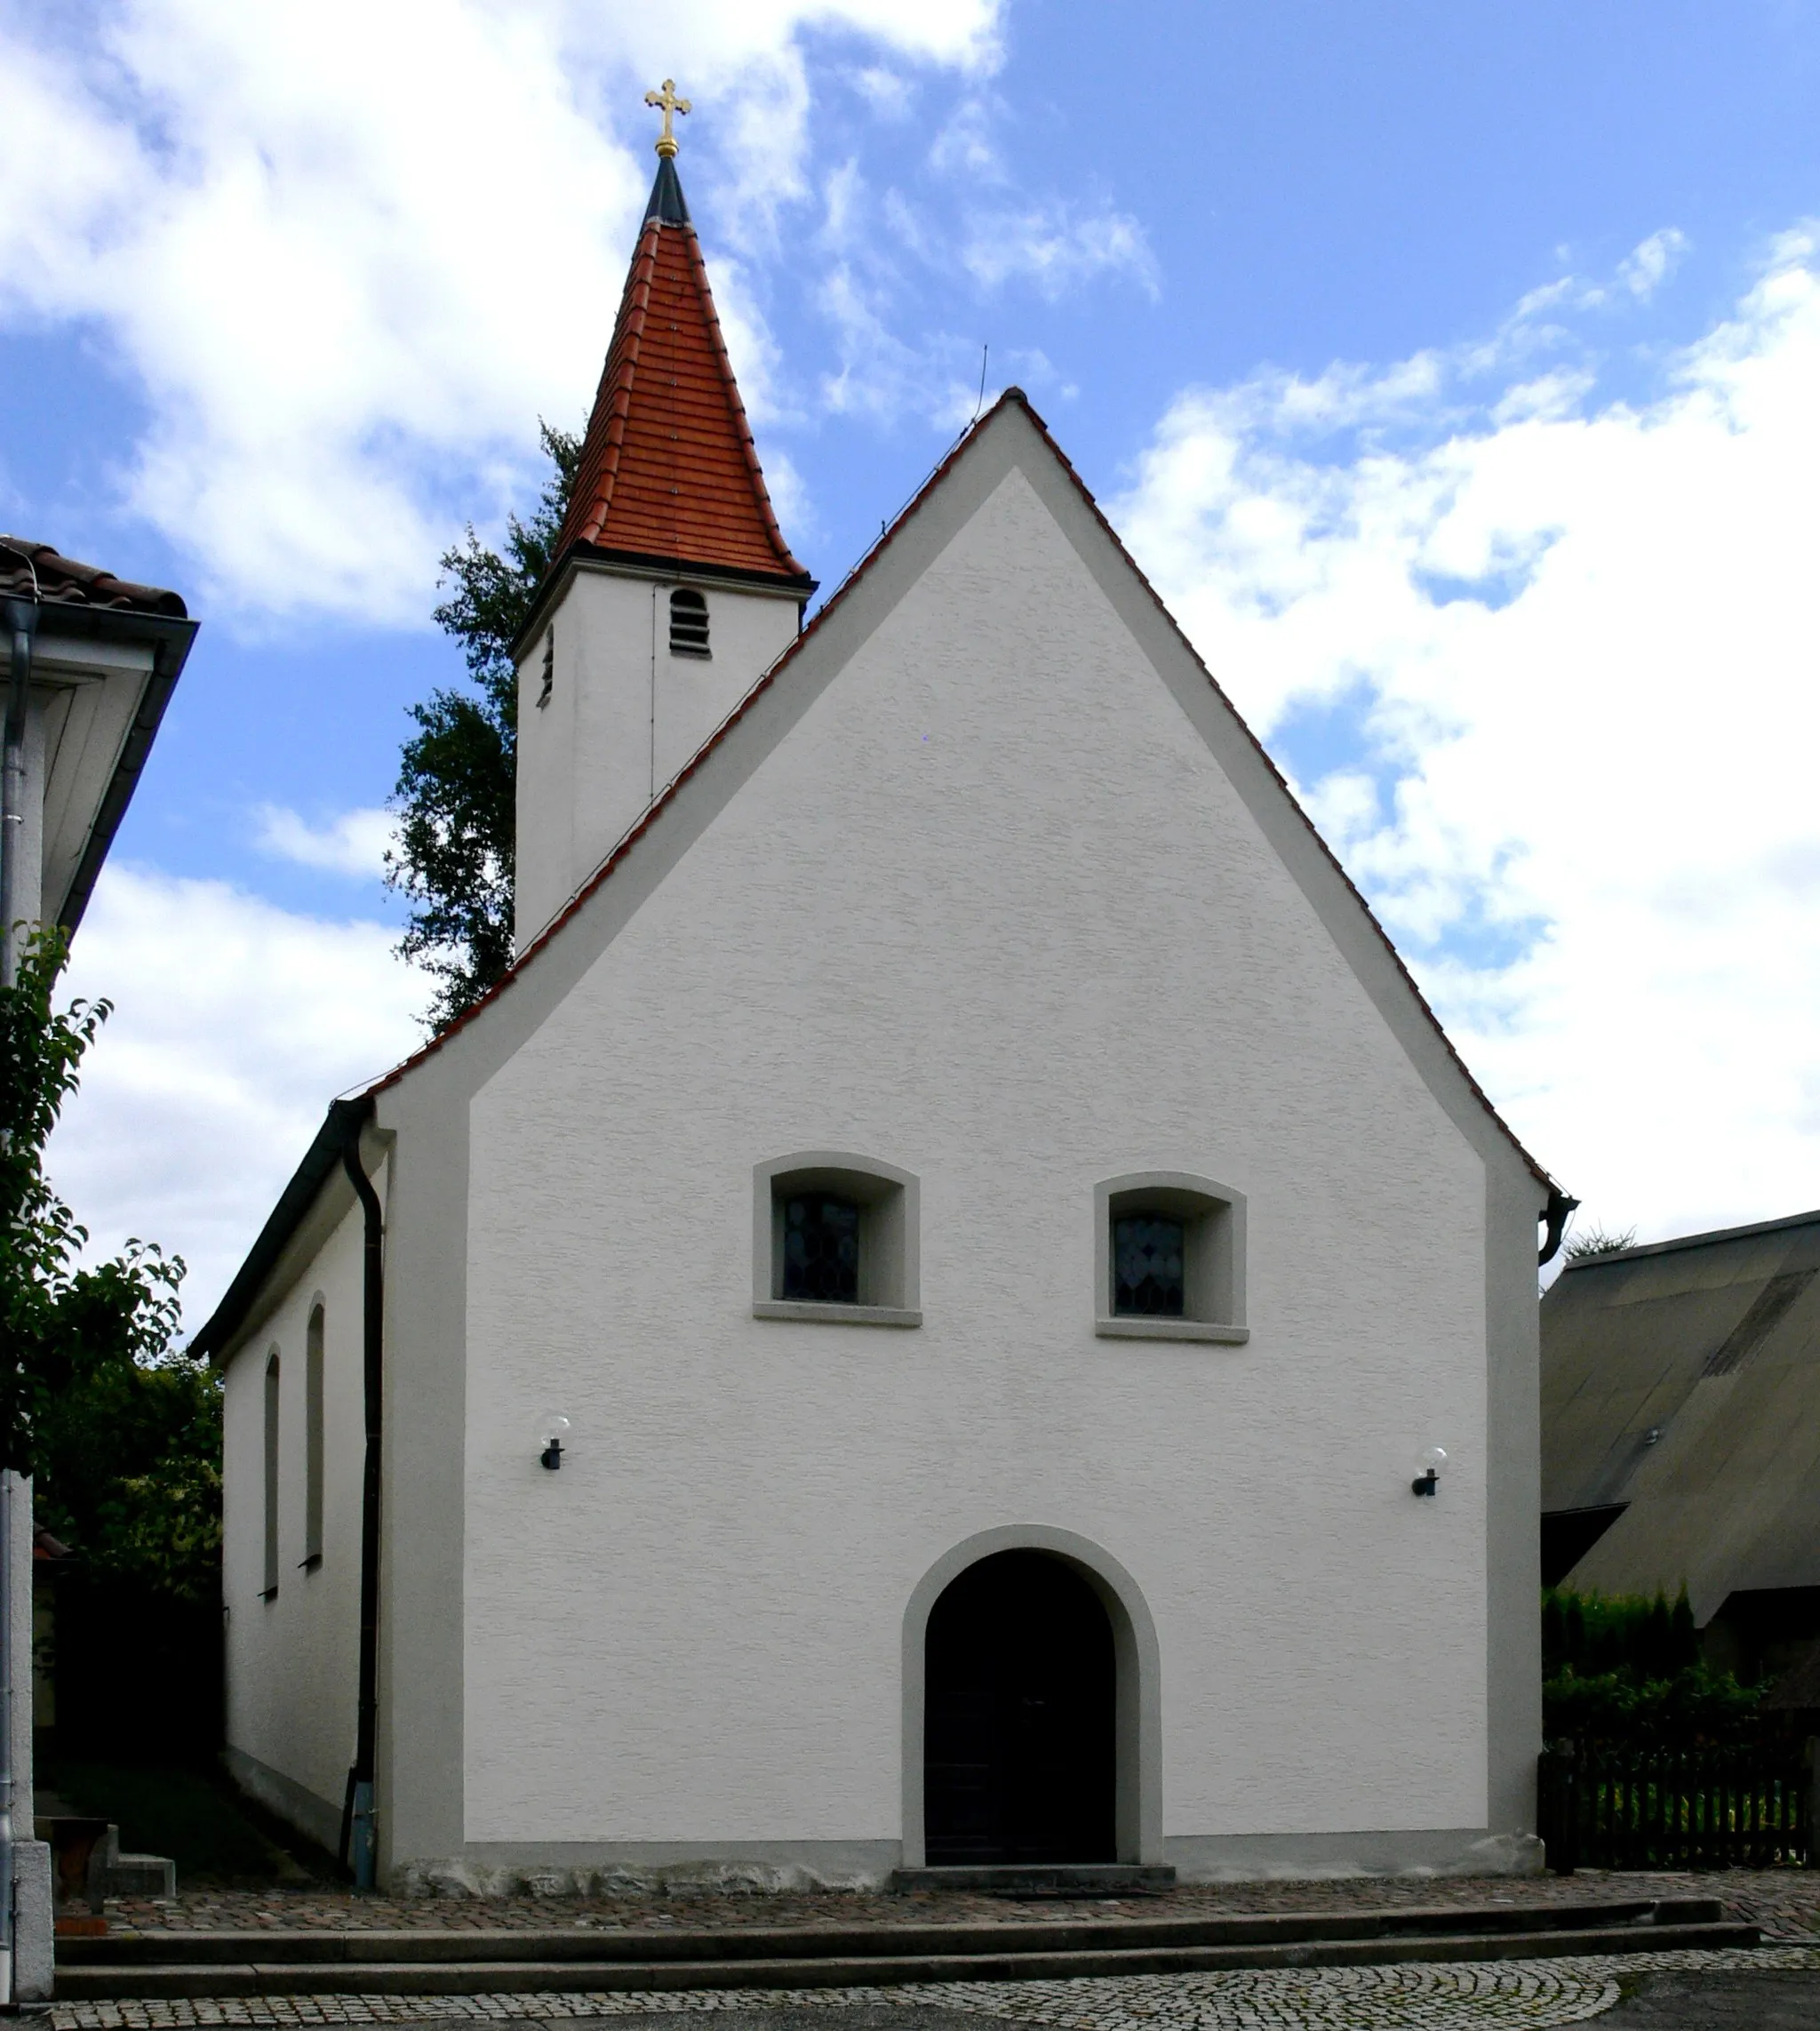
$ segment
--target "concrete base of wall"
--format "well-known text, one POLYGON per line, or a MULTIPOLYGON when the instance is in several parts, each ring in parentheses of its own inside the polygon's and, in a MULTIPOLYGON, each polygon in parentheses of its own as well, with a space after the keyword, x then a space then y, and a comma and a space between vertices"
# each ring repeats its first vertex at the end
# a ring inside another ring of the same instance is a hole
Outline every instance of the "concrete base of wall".
POLYGON ((1166 1836, 1164 1859, 1174 1865, 1180 1883, 1202 1883, 1398 1875, 1530 1875, 1542 1874, 1546 1865, 1543 1843, 1529 1835, 1490 1835, 1483 1829, 1441 1829, 1321 1834, 1166 1836))
POLYGON ((47 1842, 23 1840, 14 1843, 15 1929, 13 1976, 15 2002, 20 2004, 49 2003, 54 1988, 53 1899, 51 1848, 47 1842))
POLYGON ((386 1886, 399 1894, 499 1896, 516 1893, 603 1895, 682 1887, 762 1891, 882 1888, 903 1859, 898 1841, 803 1841, 760 1843, 473 1843, 455 1857, 413 1859, 392 1864, 386 1886))
MULTIPOLYGON (((471 1843, 456 1857, 411 1859, 393 1864, 386 1883, 395 1894, 450 1896, 611 1895, 681 1888, 765 1891, 886 1889, 901 1864, 901 1844, 892 1841, 762 1843, 471 1843)), ((1544 1846, 1530 1835, 1489 1835, 1481 1828, 1325 1834, 1166 1837, 1165 1859, 1182 1883, 1389 1875, 1525 1875, 1543 1873, 1544 1846)))
POLYGON ((224 1764, 233 1780, 253 1799, 332 1854, 337 1851, 339 1843, 342 1811, 339 1803, 331 1803, 291 1778, 230 1744, 222 1753, 224 1764))

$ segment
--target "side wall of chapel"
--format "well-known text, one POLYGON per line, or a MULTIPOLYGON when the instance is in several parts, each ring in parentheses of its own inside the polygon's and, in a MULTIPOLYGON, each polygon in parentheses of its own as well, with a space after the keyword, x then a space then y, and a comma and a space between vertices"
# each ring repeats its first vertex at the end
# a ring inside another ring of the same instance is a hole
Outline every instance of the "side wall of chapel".
POLYGON ((224 1388, 224 1588, 228 1764, 239 1782, 279 1814, 331 1849, 338 1841, 346 1778, 355 1750, 364 1414, 363 1351, 363 1222, 359 1208, 338 1176, 324 1189, 347 1206, 291 1272, 276 1306, 245 1336, 226 1367, 224 1388), (323 1313, 323 1392, 322 1554, 319 1565, 307 1570, 307 1373, 309 1318, 319 1305, 323 1313), (278 1363, 276 1595, 266 1599, 267 1373, 274 1356, 278 1363))

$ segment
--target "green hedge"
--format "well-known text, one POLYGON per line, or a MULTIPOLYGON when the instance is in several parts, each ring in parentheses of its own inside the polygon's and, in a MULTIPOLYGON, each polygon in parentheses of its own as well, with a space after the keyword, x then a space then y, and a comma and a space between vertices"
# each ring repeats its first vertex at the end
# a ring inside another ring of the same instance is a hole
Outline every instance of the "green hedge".
POLYGON ((1713 1672, 1700 1662, 1698 1635, 1684 1587, 1672 1604, 1659 1591, 1653 1598, 1545 1589, 1543 1597, 1544 1731, 1548 1742, 1655 1743, 1684 1746, 1744 1742, 1758 1732, 1758 1689, 1742 1686, 1732 1674, 1713 1672))

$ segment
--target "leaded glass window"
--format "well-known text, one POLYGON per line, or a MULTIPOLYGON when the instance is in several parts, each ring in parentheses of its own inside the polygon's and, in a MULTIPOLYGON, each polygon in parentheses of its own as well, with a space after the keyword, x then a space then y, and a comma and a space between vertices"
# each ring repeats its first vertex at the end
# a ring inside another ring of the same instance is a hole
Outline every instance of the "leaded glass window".
POLYGON ((1114 1314, 1170 1317, 1185 1315, 1185 1223, 1180 1219, 1153 1214, 1122 1215, 1114 1221, 1114 1314))
POLYGON ((810 1193, 790 1197, 784 1205, 783 1299, 806 1301, 858 1304, 858 1290, 860 1210, 855 1203, 823 1193, 810 1193))

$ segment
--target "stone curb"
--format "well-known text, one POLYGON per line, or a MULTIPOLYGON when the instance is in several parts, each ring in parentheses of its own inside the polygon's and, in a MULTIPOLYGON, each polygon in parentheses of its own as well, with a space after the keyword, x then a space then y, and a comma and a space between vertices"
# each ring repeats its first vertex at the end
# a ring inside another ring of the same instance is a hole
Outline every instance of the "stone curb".
POLYGON ((1604 1929, 1314 1939, 1277 1943, 999 1954, 942 1954, 719 1961, 318 1963, 241 1962, 236 1963, 59 1967, 56 1995, 58 2001, 334 1995, 476 1995, 507 1987, 516 1994, 874 1987, 936 1983, 1044 1980, 1203 1972, 1249 1968, 1301 1968, 1543 1959, 1758 1946, 1758 1928, 1736 1923, 1629 1924, 1604 1929))

